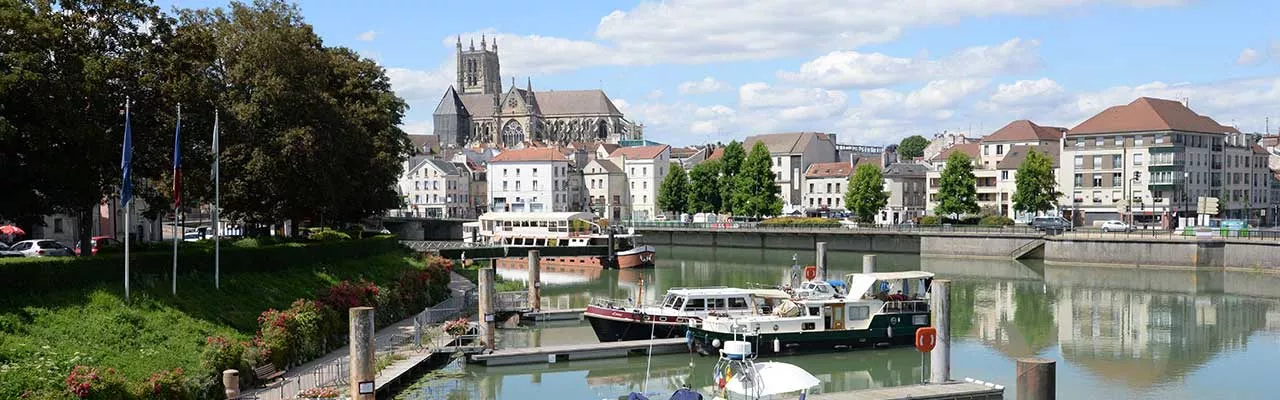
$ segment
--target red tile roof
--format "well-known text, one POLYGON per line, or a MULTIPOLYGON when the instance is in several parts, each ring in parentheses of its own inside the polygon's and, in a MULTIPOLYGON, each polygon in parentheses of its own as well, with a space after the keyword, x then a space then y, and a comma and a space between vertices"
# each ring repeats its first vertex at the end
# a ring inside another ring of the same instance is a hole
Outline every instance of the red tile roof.
POLYGON ((987 136, 981 139, 985 142, 1024 141, 1057 140, 1061 138, 1066 129, 1058 127, 1042 126, 1036 124, 1028 120, 1016 120, 987 136))
POLYGON ((1204 133, 1239 133, 1236 129, 1224 126, 1209 118, 1197 114, 1178 101, 1141 97, 1126 105, 1110 107, 1069 130, 1069 135, 1173 130, 1204 133))
POLYGON ((522 149, 504 151, 493 158, 490 162, 508 162, 531 161, 568 161, 558 148, 538 147, 531 147, 522 149))
POLYGON ((845 177, 852 176, 853 168, 849 162, 825 162, 821 163, 815 163, 811 164, 805 174, 805 178, 845 177))
POLYGON ((722 158, 724 153, 724 147, 717 147, 707 158, 707 160, 716 160, 722 158))
POLYGON ((615 157, 624 156, 628 159, 653 159, 659 157, 662 153, 662 152, 670 147, 669 145, 656 145, 652 146, 623 147, 611 152, 610 157, 615 157))
POLYGON ((952 152, 958 151, 966 154, 975 159, 978 158, 980 150, 980 143, 964 143, 962 144, 956 144, 944 150, 937 155, 933 160, 944 160, 949 157, 952 152))

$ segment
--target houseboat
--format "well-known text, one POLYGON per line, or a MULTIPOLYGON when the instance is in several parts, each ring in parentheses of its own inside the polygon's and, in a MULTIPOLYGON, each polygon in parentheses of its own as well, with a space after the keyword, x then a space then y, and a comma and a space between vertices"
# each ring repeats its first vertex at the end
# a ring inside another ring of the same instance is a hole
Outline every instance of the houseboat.
POLYGON ((760 355, 806 351, 825 351, 866 346, 907 345, 912 343, 917 328, 930 325, 928 286, 934 274, 921 271, 864 274, 851 274, 846 277, 849 290, 847 294, 832 290, 826 282, 808 281, 790 298, 782 301, 769 312, 752 315, 729 315, 713 314, 698 320, 691 320, 687 337, 700 353, 713 353, 725 343, 734 340, 746 340, 755 344, 760 355))
MULTIPOLYGON (((608 247, 612 244, 611 256, 553 257, 542 257, 541 265, 560 265, 569 267, 632 268, 654 266, 656 250, 653 246, 639 244, 642 235, 635 234, 633 230, 619 232, 596 223, 594 214, 583 212, 490 212, 481 216, 478 221, 464 224, 463 237, 464 242, 507 247, 578 247, 595 246, 608 247)), ((503 258, 496 261, 498 267, 513 267, 518 264, 527 264, 527 258, 503 258)))
POLYGON ((604 342, 683 337, 690 322, 704 318, 713 313, 736 316, 748 316, 768 311, 770 302, 791 298, 789 294, 780 290, 770 289, 745 289, 721 287, 705 287, 701 288, 671 288, 666 294, 661 304, 633 306, 622 301, 610 300, 598 300, 589 305, 584 315, 591 325, 599 341, 604 342))

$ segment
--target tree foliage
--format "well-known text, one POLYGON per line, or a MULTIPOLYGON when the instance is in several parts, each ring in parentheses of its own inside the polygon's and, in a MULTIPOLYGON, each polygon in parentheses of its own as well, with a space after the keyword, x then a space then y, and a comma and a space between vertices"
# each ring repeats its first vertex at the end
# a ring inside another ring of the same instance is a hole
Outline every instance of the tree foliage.
POLYGON ((866 223, 872 222, 876 214, 886 206, 889 195, 884 189, 884 178, 881 170, 874 165, 863 164, 858 166, 855 172, 850 178, 848 184, 848 190, 845 194, 844 199, 847 208, 858 217, 859 221, 866 223))
POLYGON ((689 190, 688 189, 689 182, 685 171, 679 165, 673 165, 671 169, 664 179, 659 189, 658 198, 658 205, 663 212, 672 212, 678 214, 688 211, 687 202, 689 190))
POLYGON ((720 159, 721 167, 721 171, 725 176, 734 177, 741 169, 746 156, 746 151, 742 143, 735 140, 730 142, 724 149, 722 158, 720 159))
POLYGON ((763 216, 780 214, 782 209, 782 203, 772 170, 771 156, 766 146, 758 141, 742 164, 741 169, 733 178, 732 197, 732 209, 734 214, 749 216, 763 216))
POLYGON ((908 160, 923 156, 924 149, 930 144, 929 140, 920 135, 913 135, 905 138, 900 141, 897 151, 901 159, 908 160))
POLYGON ((408 138, 398 127, 407 105, 391 91, 388 77, 380 66, 348 49, 325 46, 294 6, 279 0, 259 0, 252 4, 232 3, 225 8, 177 10, 169 16, 146 0, 98 1, 0 0, 0 25, 12 30, 0 33, 0 161, 9 168, 0 177, 0 186, 19 189, 0 197, 0 218, 33 224, 38 216, 51 213, 84 213, 115 192, 120 183, 120 158, 126 96, 130 99, 134 149, 133 167, 134 193, 152 208, 145 213, 152 218, 166 212, 173 202, 171 160, 177 105, 182 103, 183 205, 192 207, 211 201, 211 137, 215 110, 220 112, 221 171, 224 215, 252 223, 284 220, 351 221, 397 205, 393 186, 409 148, 408 138))
POLYGON ((698 213, 713 213, 721 210, 722 204, 721 186, 719 181, 720 167, 721 163, 716 160, 708 160, 694 166, 689 173, 689 184, 686 204, 689 212, 698 213))
POLYGON ((972 171, 972 159, 967 155, 958 151, 953 151, 947 159, 946 164, 940 176, 939 190, 937 195, 938 205, 934 212, 939 215, 952 215, 971 214, 979 212, 981 208, 977 205, 976 180, 972 171))
POLYGON ((1016 190, 1013 196, 1014 209, 1019 211, 1037 213, 1050 210, 1054 208, 1061 193, 1056 190, 1056 180, 1053 174, 1052 163, 1046 154, 1030 149, 1016 172, 1016 190))

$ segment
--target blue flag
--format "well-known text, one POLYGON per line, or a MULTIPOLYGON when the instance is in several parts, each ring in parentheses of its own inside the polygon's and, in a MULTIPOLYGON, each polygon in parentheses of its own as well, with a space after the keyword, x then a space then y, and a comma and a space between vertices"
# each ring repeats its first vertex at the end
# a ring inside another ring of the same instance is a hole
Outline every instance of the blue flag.
POLYGON ((181 166, 180 139, 181 117, 181 105, 178 105, 177 120, 175 131, 173 161, 173 169, 174 179, 173 184, 174 206, 175 210, 181 207, 181 179, 182 173, 181 166))
POLYGON ((131 199, 132 192, 131 173, 132 143, 129 110, 128 104, 126 104, 125 114, 124 135, 122 149, 122 159, 121 163, 122 175, 122 180, 120 193, 122 204, 128 204, 131 199))

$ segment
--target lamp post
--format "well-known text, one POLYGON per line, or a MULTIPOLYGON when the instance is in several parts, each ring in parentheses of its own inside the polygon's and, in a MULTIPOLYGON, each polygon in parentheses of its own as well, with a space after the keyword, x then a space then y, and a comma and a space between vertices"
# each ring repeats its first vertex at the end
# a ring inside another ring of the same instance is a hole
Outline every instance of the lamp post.
POLYGON ((1177 214, 1178 220, 1178 227, 1182 227, 1188 205, 1189 200, 1188 196, 1187 183, 1189 179, 1189 172, 1184 171, 1181 189, 1181 196, 1182 204, 1177 214))

